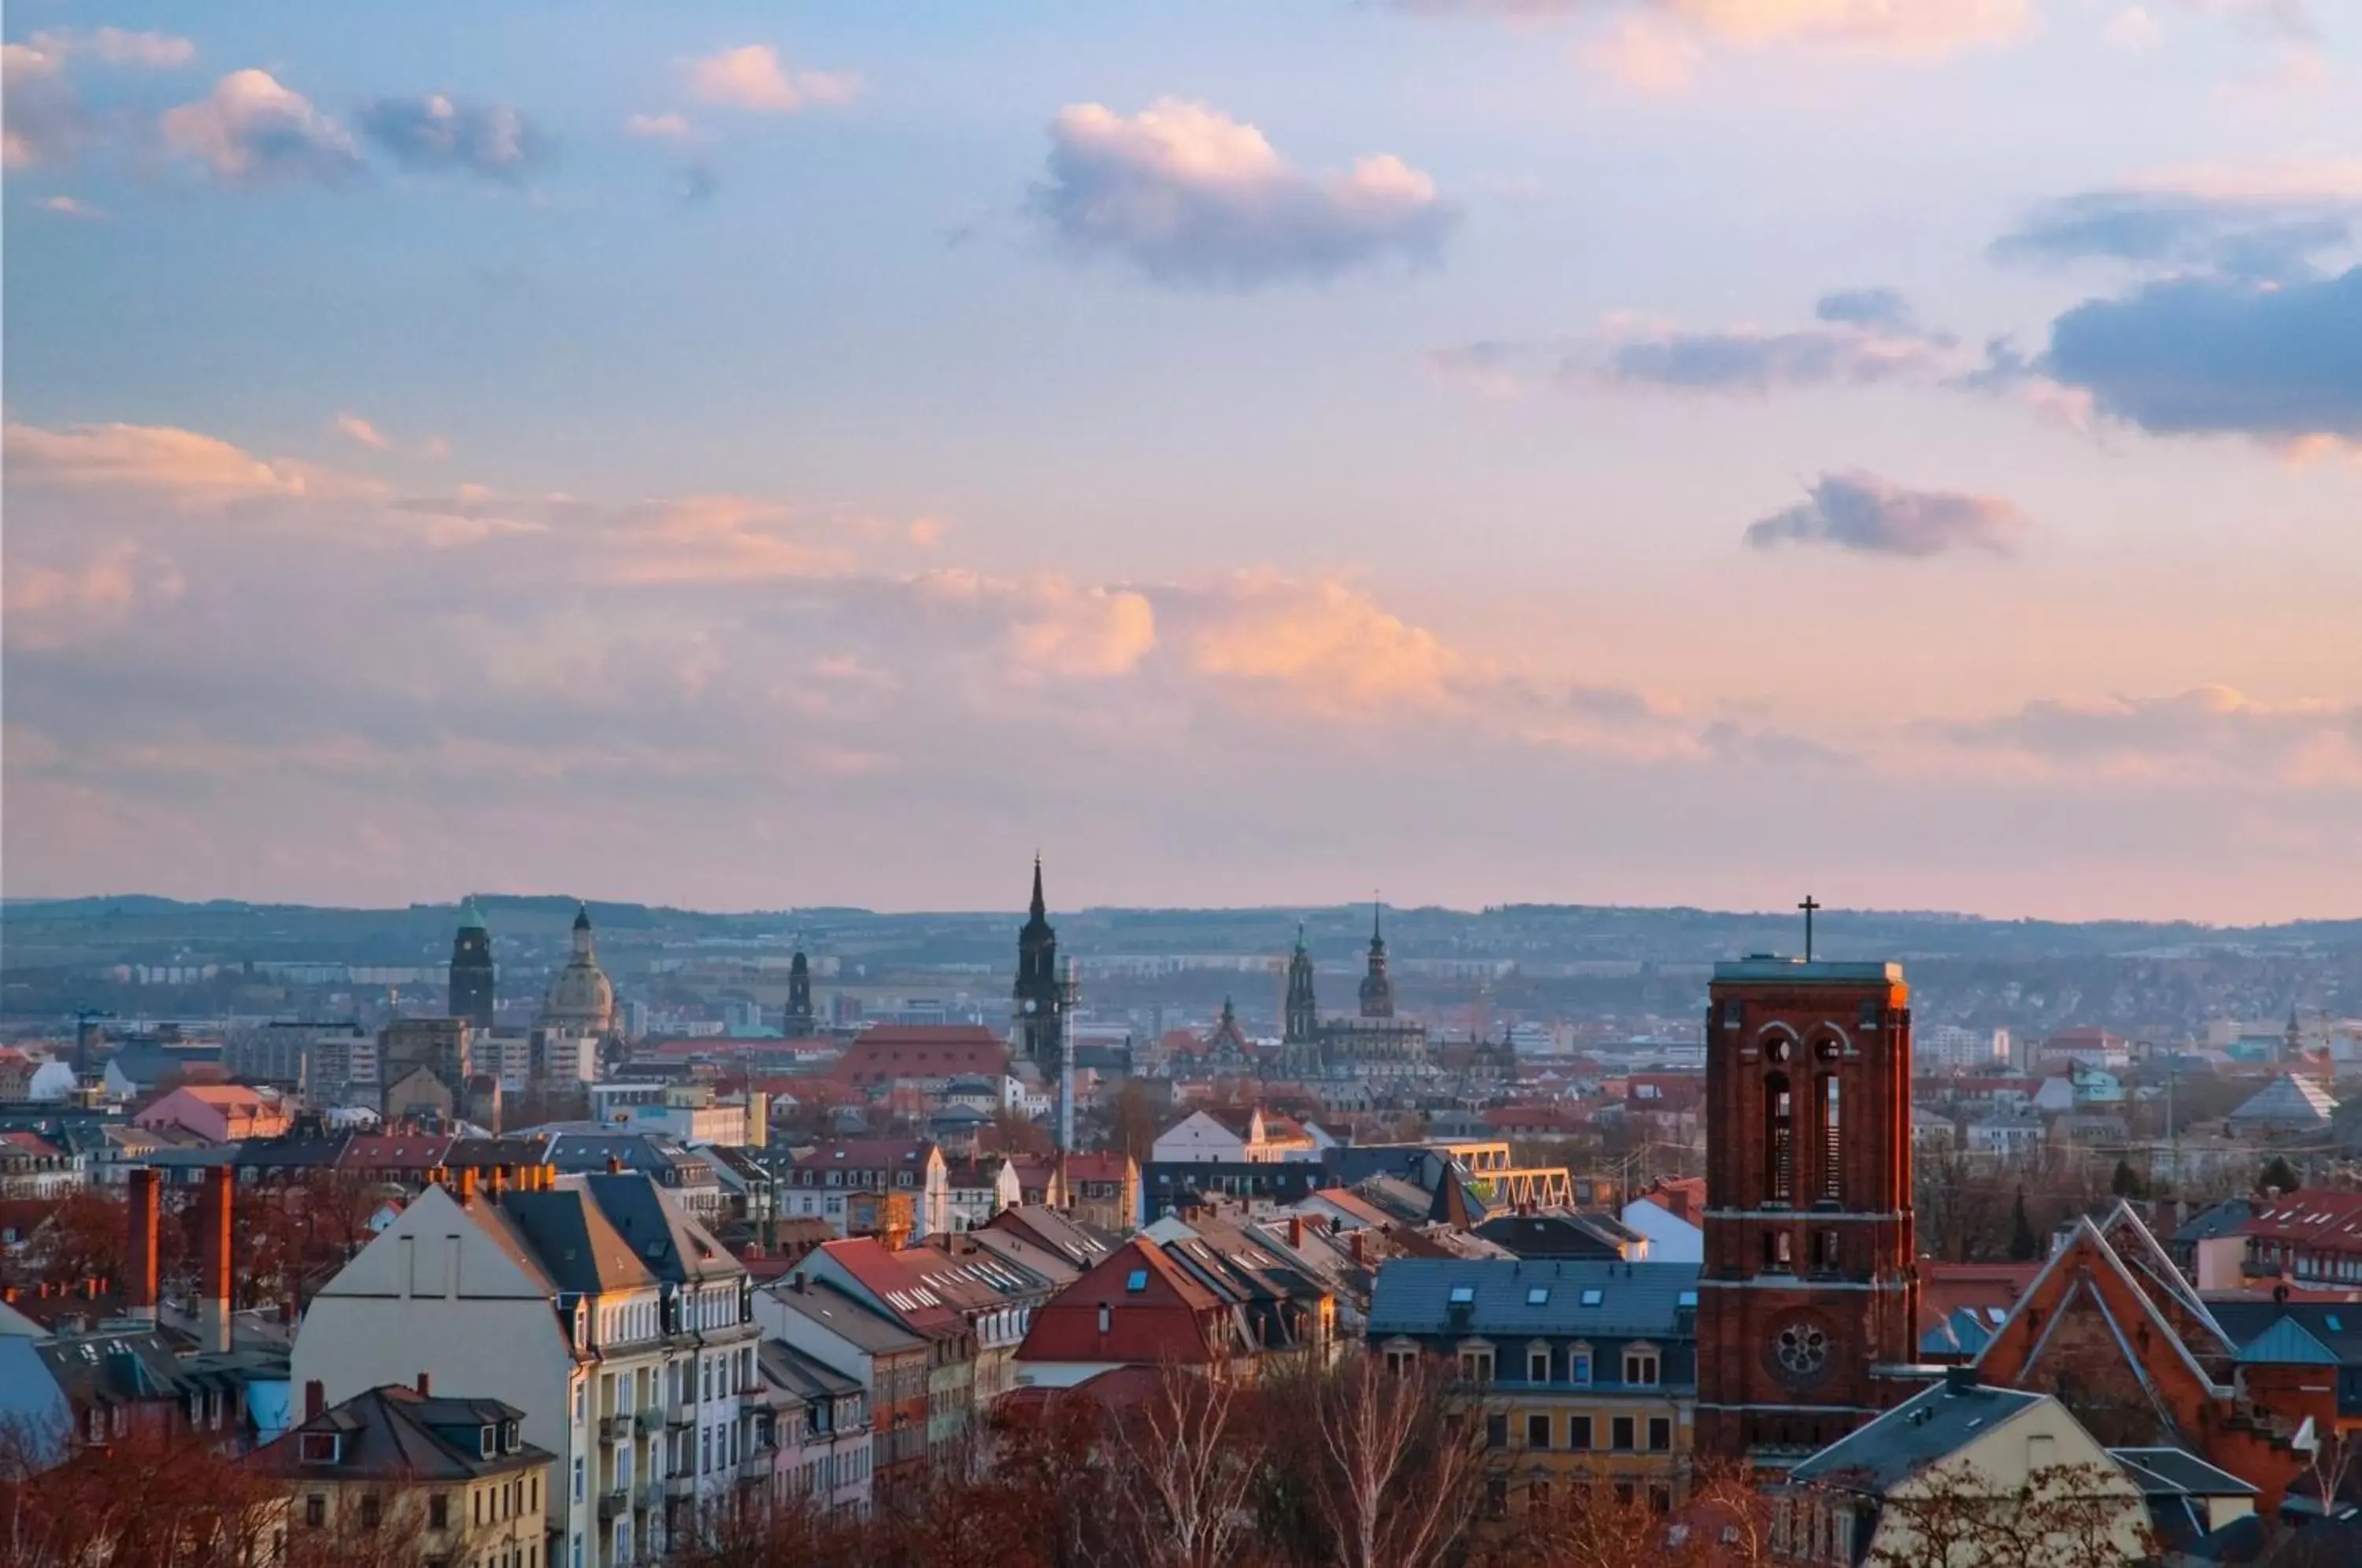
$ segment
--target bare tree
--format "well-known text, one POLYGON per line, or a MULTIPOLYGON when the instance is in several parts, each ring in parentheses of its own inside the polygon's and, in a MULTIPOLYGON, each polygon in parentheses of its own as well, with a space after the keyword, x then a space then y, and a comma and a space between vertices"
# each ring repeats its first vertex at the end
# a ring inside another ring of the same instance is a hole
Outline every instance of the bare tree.
POLYGON ((1242 1431, 1233 1418, 1238 1390, 1228 1379, 1199 1375, 1169 1362, 1159 1369, 1157 1390, 1135 1409, 1117 1412, 1109 1423, 1130 1561, 1163 1568, 1211 1568, 1236 1561, 1253 1520, 1247 1508, 1261 1462, 1260 1444, 1242 1431))
POLYGON ((2000 1482, 1964 1460, 1936 1465, 1875 1498, 1838 1476, 1827 1487, 1794 1496, 1789 1529, 1791 1552, 1801 1555, 1831 1539, 1841 1518, 1872 1532, 1863 1562, 1867 1568, 1981 1568, 2002 1562, 2026 1568, 2128 1568, 2155 1551, 2141 1496, 2117 1470, 2093 1463, 2040 1465, 2016 1484, 2000 1482))
POLYGON ((1318 1533, 1320 1557, 1347 1568, 1428 1568, 1445 1560, 1469 1533, 1483 1489, 1482 1422, 1447 1382, 1440 1364, 1423 1361, 1396 1371, 1371 1355, 1356 1355, 1336 1365, 1273 1385, 1264 1393, 1265 1418, 1272 1430, 1273 1479, 1300 1500, 1308 1522, 1318 1533))

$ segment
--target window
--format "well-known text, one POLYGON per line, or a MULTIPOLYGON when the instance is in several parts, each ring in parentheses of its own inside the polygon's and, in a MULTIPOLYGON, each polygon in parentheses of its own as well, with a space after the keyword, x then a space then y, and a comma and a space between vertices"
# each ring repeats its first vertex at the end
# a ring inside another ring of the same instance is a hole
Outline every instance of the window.
POLYGON ((1659 1383, 1659 1356, 1654 1350, 1643 1351, 1627 1351, 1624 1359, 1624 1382, 1629 1386, 1652 1386, 1659 1383))
POLYGON ((1486 1486, 1485 1507, 1488 1517, 1500 1518, 1506 1516, 1507 1502, 1507 1481, 1506 1477, 1492 1477, 1487 1480, 1486 1486))
POLYGON ((579 1504, 584 1499, 586 1484, 585 1459, 578 1455, 573 1462, 572 1485, 572 1499, 579 1504))
POLYGON ((1542 1306, 1548 1304, 1551 1291, 1548 1286, 1529 1287, 1526 1299, 1529 1306, 1542 1306))
POLYGON ((361 1497, 359 1505, 359 1518, 361 1527, 365 1529, 376 1529, 381 1522, 382 1505, 381 1497, 376 1493, 369 1493, 361 1497))
POLYGON ((308 1529, 322 1529, 326 1523, 326 1500, 323 1494, 311 1494, 306 1496, 304 1507, 304 1522, 308 1529))
POLYGON ((1551 1498, 1551 1484, 1547 1479, 1536 1478, 1529 1483, 1528 1503, 1529 1512, 1542 1512, 1549 1508, 1551 1498))
POLYGON ((1768 1270, 1788 1271, 1793 1270, 1792 1237, 1785 1231, 1768 1231, 1763 1234, 1764 1267, 1768 1270))
POLYGON ((447 1494, 437 1492, 430 1496, 428 1505, 428 1528, 436 1530, 447 1529, 448 1523, 448 1498, 447 1494))
POLYGON ((1571 1416, 1567 1419, 1567 1448, 1573 1451, 1589 1451, 1593 1446, 1593 1418, 1587 1415, 1571 1416))
POLYGON ((1551 1417, 1547 1414, 1529 1414, 1527 1419, 1527 1446, 1533 1449, 1547 1450, 1551 1446, 1551 1417))
POLYGON ((299 1446, 300 1461, 307 1464, 333 1464, 337 1461, 339 1451, 339 1436, 333 1432, 306 1432, 302 1434, 299 1446))
POLYGON ((1551 1356, 1547 1349, 1537 1349, 1529 1352, 1528 1381, 1531 1383, 1540 1384, 1550 1382, 1551 1356))
POLYGON ((1473 1285, 1460 1285, 1451 1287, 1448 1296, 1448 1304, 1457 1306, 1464 1306, 1473 1304, 1475 1293, 1473 1285))
POLYGON ((1794 1149, 1794 1110, 1790 1084, 1785 1073, 1772 1073, 1765 1078, 1765 1201, 1779 1206, 1793 1202, 1794 1149))
POLYGON ((1816 1271, 1831 1272, 1838 1270, 1840 1263, 1840 1234, 1836 1229, 1823 1229, 1814 1232, 1813 1264, 1816 1271))
POLYGON ((1602 1306, 1604 1299, 1604 1290, 1597 1287, 1584 1288, 1580 1294, 1579 1302, 1580 1307, 1589 1308, 1602 1306))
POLYGON ((1148 1279, 1148 1271, 1142 1269, 1131 1271, 1127 1277, 1126 1287, 1128 1293, 1141 1293, 1146 1290, 1148 1279))
POLYGON ((1569 1380, 1579 1386, 1588 1386, 1593 1380, 1593 1355, 1588 1348, 1581 1348, 1569 1352, 1569 1380))
POLYGON ((1648 1451, 1653 1452, 1670 1452, 1672 1439, 1672 1419, 1668 1417, 1650 1417, 1648 1422, 1648 1451))
POLYGON ((1397 1375, 1407 1375, 1414 1369, 1418 1353, 1415 1349, 1389 1348, 1385 1353, 1385 1364, 1389 1372, 1397 1375))
MULTIPOLYGON (((1842 1155, 1840 1127, 1840 1081, 1835 1072, 1822 1076, 1821 1115, 1822 1169, 1819 1198, 1825 1202, 1837 1203, 1840 1198, 1842 1155)), ((1834 1043, 1824 1043, 1824 1049, 1834 1051, 1834 1043)))
POLYGON ((1460 1354, 1460 1375, 1463 1380, 1479 1384, 1489 1384, 1493 1377, 1493 1352, 1488 1348, 1479 1349, 1463 1349, 1460 1354))
POLYGON ((1651 1483, 1649 1487, 1648 1496, 1650 1508, 1652 1513, 1661 1516, 1670 1513, 1672 1496, 1670 1487, 1662 1484, 1651 1483))
POLYGON ((1509 1418, 1505 1414, 1493 1414, 1486 1417, 1486 1447, 1494 1449, 1501 1449, 1509 1446, 1509 1418))
POLYGON ((1740 1026, 1742 1020, 1742 1004, 1737 1000, 1725 1000, 1722 1011, 1723 1026, 1727 1029, 1735 1029, 1740 1026))
POLYGON ((1610 1424, 1611 1436, 1610 1446, 1616 1452, 1632 1452, 1635 1447, 1635 1419, 1630 1417, 1619 1416, 1612 1418, 1610 1424))

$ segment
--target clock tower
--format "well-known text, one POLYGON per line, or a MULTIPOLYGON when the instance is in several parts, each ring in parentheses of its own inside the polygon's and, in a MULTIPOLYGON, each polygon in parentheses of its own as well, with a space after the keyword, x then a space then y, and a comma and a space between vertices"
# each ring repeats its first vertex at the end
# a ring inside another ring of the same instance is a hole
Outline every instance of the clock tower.
POLYGON ((1698 1392, 1694 1448, 1698 1453, 1777 1464, 1825 1446, 1914 1391, 1918 1297, 1912 1164, 1909 993, 1899 964, 1754 958, 1716 966, 1706 1025, 1707 1187, 1697 1319, 1698 1392))
POLYGON ((1039 1066, 1045 1081, 1054 1080, 1063 1064, 1065 992, 1058 968, 1055 930, 1047 921, 1040 859, 1036 856, 1029 918, 1020 933, 1018 964, 1013 999, 1019 1045, 1024 1057, 1039 1066))

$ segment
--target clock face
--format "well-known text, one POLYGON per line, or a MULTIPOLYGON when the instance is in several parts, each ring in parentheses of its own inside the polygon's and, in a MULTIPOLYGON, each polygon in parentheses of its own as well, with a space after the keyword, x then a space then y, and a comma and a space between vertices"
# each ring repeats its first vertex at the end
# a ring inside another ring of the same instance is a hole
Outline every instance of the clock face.
POLYGON ((1036 1010, 1036 1000, 1029 998, 1022 1002, 1022 1010, 1029 1015, 1036 1010))
POLYGON ((1815 1318, 1800 1317, 1784 1321, 1774 1331, 1769 1349, 1771 1364, 1783 1381, 1794 1386, 1808 1386, 1819 1381, 1827 1369, 1831 1345, 1827 1329, 1815 1318))

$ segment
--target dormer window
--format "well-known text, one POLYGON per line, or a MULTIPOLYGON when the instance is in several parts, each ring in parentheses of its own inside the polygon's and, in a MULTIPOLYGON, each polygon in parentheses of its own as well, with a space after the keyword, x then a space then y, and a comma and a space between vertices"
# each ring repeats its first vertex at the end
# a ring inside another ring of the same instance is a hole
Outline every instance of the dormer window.
POLYGON ((340 1434, 334 1432, 307 1432, 299 1435, 299 1461, 305 1464, 335 1464, 340 1460, 340 1434))
POLYGON ((512 1453, 515 1452, 520 1445, 520 1424, 513 1419, 503 1423, 502 1430, 502 1452, 512 1453))
POLYGON ((480 1430, 480 1456, 487 1459, 494 1457, 498 1452, 496 1442, 498 1428, 488 1424, 480 1430))

